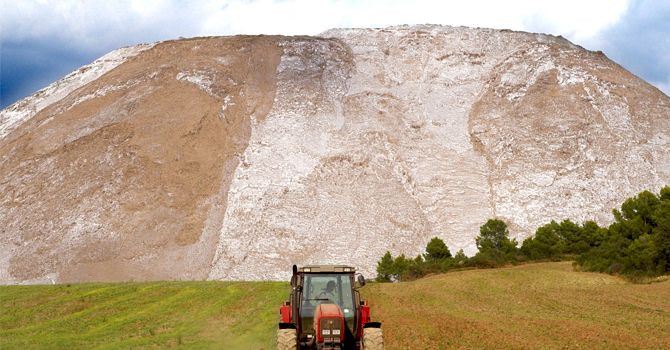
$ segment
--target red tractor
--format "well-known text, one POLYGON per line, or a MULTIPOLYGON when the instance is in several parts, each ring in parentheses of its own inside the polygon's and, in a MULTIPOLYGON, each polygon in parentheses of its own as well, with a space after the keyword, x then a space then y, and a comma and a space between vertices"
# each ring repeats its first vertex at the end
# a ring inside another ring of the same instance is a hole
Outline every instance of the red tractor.
POLYGON ((370 322, 370 308, 366 301, 361 300, 358 289, 366 284, 362 275, 358 274, 355 280, 355 269, 349 266, 333 265, 306 266, 299 268, 293 265, 290 300, 281 305, 279 327, 277 335, 277 350, 317 349, 357 349, 374 350, 383 349, 381 322, 370 322))

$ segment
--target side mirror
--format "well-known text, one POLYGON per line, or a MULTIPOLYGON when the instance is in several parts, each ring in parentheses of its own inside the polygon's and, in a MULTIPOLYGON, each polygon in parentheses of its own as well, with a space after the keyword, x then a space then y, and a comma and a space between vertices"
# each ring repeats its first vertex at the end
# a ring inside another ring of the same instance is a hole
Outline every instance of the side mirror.
POLYGON ((357 278, 358 284, 359 282, 360 287, 362 287, 366 284, 364 276, 361 274, 359 274, 357 278))
POLYGON ((298 266, 294 265, 292 267, 292 274, 290 282, 291 286, 295 286, 297 274, 297 267, 298 266))

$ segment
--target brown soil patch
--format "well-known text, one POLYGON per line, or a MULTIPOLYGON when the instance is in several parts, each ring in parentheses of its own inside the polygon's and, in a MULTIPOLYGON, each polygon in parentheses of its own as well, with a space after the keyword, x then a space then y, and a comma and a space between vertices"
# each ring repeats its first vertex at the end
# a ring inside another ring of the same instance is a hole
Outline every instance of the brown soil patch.
POLYGON ((250 135, 249 115, 262 119, 272 107, 275 91, 275 73, 282 51, 273 37, 232 37, 228 38, 205 38, 164 42, 130 60, 42 111, 0 144, 1 163, 0 204, 10 210, 0 220, 5 240, 27 243, 15 247, 20 252, 11 259, 10 273, 20 279, 36 278, 55 270, 63 281, 194 278, 206 278, 218 237, 215 224, 205 238, 204 230, 209 209, 214 201, 225 203, 228 182, 250 135), (114 87, 104 95, 73 105, 82 97, 102 91, 114 87))

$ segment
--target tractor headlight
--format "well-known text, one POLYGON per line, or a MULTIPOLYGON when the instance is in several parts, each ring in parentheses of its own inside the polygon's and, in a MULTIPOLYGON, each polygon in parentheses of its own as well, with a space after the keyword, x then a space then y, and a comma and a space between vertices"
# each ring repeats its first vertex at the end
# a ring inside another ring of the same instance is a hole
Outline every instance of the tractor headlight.
POLYGON ((332 332, 333 335, 340 335, 340 330, 338 329, 333 329, 332 332))
MULTIPOLYGON (((330 330, 328 329, 323 329, 322 331, 322 335, 330 335, 330 330)), ((338 332, 339 334, 339 329, 338 332)))

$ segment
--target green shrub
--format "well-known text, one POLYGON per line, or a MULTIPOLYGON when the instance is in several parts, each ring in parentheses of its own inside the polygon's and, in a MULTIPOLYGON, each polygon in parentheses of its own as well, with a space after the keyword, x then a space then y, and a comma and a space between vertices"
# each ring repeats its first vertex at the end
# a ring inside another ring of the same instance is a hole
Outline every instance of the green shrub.
POLYGON ((510 240, 506 223, 499 219, 490 219, 480 227, 480 233, 475 240, 478 251, 475 256, 468 258, 461 248, 453 258, 445 242, 436 237, 432 238, 426 246, 425 254, 409 259, 402 255, 395 258, 388 251, 377 264, 377 280, 386 282, 418 278, 430 273, 445 272, 456 267, 471 266, 488 268, 521 261, 575 259, 575 267, 583 271, 593 271, 622 274, 642 278, 664 274, 670 272, 670 186, 661 188, 658 196, 646 190, 631 198, 625 200, 619 209, 612 210, 615 221, 608 228, 600 227, 595 221, 587 221, 580 225, 566 219, 559 223, 553 220, 537 229, 534 236, 526 238, 519 249, 515 240, 510 240))
POLYGON ((604 233, 600 230, 582 230, 587 232, 583 236, 590 239, 589 243, 592 248, 580 254, 576 261, 580 266, 582 270, 612 273, 620 273, 625 275, 652 276, 670 272, 670 186, 662 188, 659 195, 646 191, 624 201, 619 210, 615 209, 612 212, 615 220, 604 233))
POLYGON ((517 253, 517 241, 509 239, 509 232, 504 221, 497 219, 489 219, 484 225, 480 227, 480 235, 475 238, 478 251, 474 258, 473 262, 478 266, 483 266, 487 267, 501 265, 515 260, 517 253))
POLYGON ((581 226, 569 220, 564 220, 560 224, 552 220, 550 223, 538 228, 534 236, 525 239, 520 250, 521 254, 525 257, 531 260, 560 260, 566 258, 571 258, 576 255, 582 254, 599 245, 607 232, 606 229, 600 228, 594 221, 587 221, 581 226))
POLYGON ((444 241, 434 236, 427 244, 425 254, 419 255, 414 259, 409 259, 402 254, 394 259, 388 250, 377 265, 377 281, 384 282, 408 280, 419 278, 427 274, 445 272, 454 266, 454 262, 450 252, 444 241))
POLYGON ((426 252, 425 257, 427 261, 439 261, 450 258, 452 257, 450 252, 447 246, 444 241, 437 237, 433 237, 429 242, 426 247, 426 252))
POLYGON ((390 282, 392 275, 394 267, 394 260, 389 250, 385 254, 377 264, 377 275, 376 280, 379 282, 390 282))

